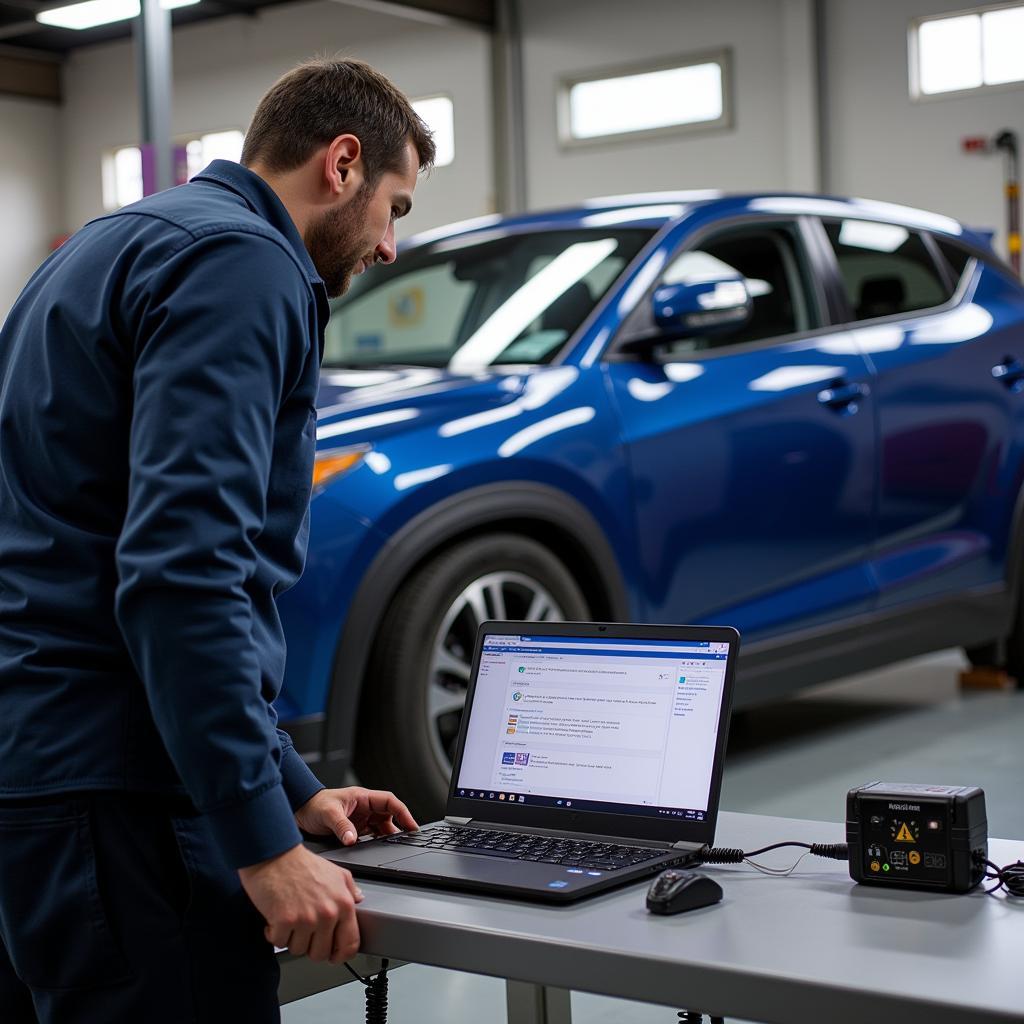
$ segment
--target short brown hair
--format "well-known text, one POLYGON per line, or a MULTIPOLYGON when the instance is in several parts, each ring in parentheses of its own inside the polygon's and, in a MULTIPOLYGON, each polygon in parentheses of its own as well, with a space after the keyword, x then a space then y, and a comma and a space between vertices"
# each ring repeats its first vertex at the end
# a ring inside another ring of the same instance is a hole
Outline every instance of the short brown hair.
POLYGON ((406 143, 411 140, 417 152, 421 169, 433 165, 436 148, 430 130, 392 82, 365 62, 353 59, 315 59, 299 65, 276 82, 259 103, 245 138, 241 160, 246 167, 258 162, 277 173, 295 169, 307 161, 317 149, 343 134, 351 134, 359 138, 368 181, 374 183, 382 174, 403 168, 406 143))

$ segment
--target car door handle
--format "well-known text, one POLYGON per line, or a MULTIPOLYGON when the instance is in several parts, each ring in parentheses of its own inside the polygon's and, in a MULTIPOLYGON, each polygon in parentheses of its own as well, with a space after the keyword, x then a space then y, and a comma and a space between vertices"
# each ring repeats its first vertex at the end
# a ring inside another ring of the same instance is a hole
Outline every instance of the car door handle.
POLYGON ((1011 357, 1007 357, 1000 363, 993 367, 991 371, 993 378, 1001 382, 1010 390, 1019 391, 1024 387, 1024 366, 1017 360, 1011 357))
POLYGON ((819 403, 844 414, 855 414, 859 409, 859 399, 865 397, 869 392, 867 385, 856 383, 840 383, 820 391, 817 396, 819 403))

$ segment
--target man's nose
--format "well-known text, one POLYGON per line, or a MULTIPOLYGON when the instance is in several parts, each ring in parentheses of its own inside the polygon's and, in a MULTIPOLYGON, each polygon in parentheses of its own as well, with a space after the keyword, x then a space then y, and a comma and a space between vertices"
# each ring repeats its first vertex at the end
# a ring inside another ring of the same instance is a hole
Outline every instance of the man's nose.
POLYGON ((394 262, 396 258, 396 248, 394 224, 390 224, 384 237, 375 249, 375 254, 377 262, 389 264, 394 262))

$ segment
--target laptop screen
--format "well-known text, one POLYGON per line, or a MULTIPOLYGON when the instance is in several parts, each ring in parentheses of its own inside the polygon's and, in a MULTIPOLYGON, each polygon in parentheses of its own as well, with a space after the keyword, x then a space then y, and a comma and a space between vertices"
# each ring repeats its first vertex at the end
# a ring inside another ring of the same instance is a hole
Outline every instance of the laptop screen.
POLYGON ((473 799, 704 822, 708 811, 730 644, 722 642, 541 635, 486 634, 483 643, 460 769, 453 796, 473 799))

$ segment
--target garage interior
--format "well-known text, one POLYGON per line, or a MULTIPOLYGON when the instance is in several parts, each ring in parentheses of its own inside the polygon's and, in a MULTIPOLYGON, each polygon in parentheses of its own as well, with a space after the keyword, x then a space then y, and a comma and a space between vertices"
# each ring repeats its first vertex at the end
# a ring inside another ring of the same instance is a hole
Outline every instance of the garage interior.
MULTIPOLYGON (((0 0, 0 201, 5 229, 0 254, 0 323, 37 266, 80 226, 150 192, 156 171, 143 162, 142 142, 170 158, 172 144, 192 174, 212 158, 236 159, 253 108, 271 81, 309 56, 338 54, 366 59, 435 117, 440 159, 417 188, 414 211, 400 225, 400 239, 479 217, 574 206, 597 197, 683 190, 857 196, 937 213, 991 234, 995 254, 1019 273, 1019 189, 1008 196, 1009 156, 997 138, 1024 133, 1024 4, 967 4, 962 0, 596 0, 206 0, 171 11, 170 67, 140 65, 139 28, 128 19, 78 31, 40 23, 35 16, 54 7, 48 0, 0 0), (715 58, 723 69, 722 111, 712 122, 606 141, 566 137, 565 109, 572 85, 605 75, 640 74, 715 58), (970 46, 970 25, 947 34, 935 65, 922 58, 921 29, 991 13, 1006 15, 1006 53, 992 73, 970 46), (143 138, 155 113, 170 137, 143 138)), ((1024 771, 1024 692, 997 672, 981 681, 958 646, 852 676, 839 666, 832 681, 734 713, 720 805, 724 811, 841 823, 848 789, 876 780, 979 786, 985 791, 990 837, 1024 839, 1024 812, 1019 781, 1024 771)), ((454 1024, 505 1019, 503 980, 410 964, 393 973, 390 995, 391 1020, 454 1024)), ((363 988, 349 983, 282 1006, 285 1024, 312 1024, 363 1019, 363 988)), ((673 1019, 669 1008, 573 992, 573 1017, 594 1024, 644 1024, 673 1019)), ((786 867, 796 858, 783 850, 771 864, 786 867)), ((801 867, 777 884, 797 884, 801 867)), ((844 838, 838 823, 826 842, 844 838)))

